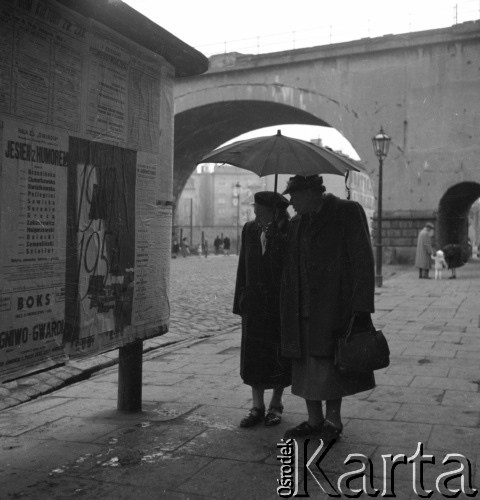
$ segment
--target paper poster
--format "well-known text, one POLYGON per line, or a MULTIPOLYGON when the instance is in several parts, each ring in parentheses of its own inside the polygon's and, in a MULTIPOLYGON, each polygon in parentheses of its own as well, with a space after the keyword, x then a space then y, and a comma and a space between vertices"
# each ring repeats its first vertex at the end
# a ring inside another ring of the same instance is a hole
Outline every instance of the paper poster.
POLYGON ((136 250, 135 287, 133 310, 133 320, 136 326, 152 327, 156 325, 160 327, 167 325, 170 313, 167 293, 169 286, 171 235, 172 205, 158 199, 159 185, 158 169, 155 155, 139 154, 137 162, 136 228, 135 252, 136 250))
POLYGON ((136 151, 73 137, 70 140, 70 161, 68 191, 68 217, 72 224, 69 231, 68 240, 69 257, 67 275, 68 282, 72 284, 67 291, 67 316, 72 319, 72 330, 68 339, 71 343, 70 352, 74 354, 109 349, 132 331, 132 310, 135 264, 135 209, 136 151))
POLYGON ((64 351, 62 343, 65 323, 64 310, 65 302, 66 198, 68 151, 68 137, 64 130, 13 120, 4 120, 1 133, 2 141, 0 199, 1 209, 0 218, 0 372, 3 378, 15 372, 36 365, 48 365, 63 359, 64 351))

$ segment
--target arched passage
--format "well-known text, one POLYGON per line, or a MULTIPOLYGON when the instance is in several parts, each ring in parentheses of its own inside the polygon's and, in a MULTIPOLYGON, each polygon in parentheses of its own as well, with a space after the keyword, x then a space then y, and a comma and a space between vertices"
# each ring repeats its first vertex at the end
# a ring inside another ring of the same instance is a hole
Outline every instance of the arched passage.
POLYGON ((438 219, 438 232, 437 245, 440 248, 449 243, 459 244, 466 247, 468 235, 468 217, 469 211, 472 205, 480 196, 480 184, 475 182, 463 182, 453 186, 447 190, 441 199, 439 204, 438 219))
POLYGON ((174 199, 177 199, 185 184, 195 168, 197 161, 205 154, 231 139, 249 131, 265 127, 287 123, 293 123, 310 125, 329 126, 326 122, 307 112, 295 107, 274 102, 247 100, 222 101, 189 109, 175 115, 174 177, 173 190, 174 199))

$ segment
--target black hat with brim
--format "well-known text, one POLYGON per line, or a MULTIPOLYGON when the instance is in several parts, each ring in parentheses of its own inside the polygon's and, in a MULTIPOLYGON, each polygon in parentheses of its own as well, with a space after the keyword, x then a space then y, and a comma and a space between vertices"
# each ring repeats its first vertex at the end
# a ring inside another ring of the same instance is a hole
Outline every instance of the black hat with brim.
POLYGON ((285 191, 281 194, 290 194, 294 192, 309 189, 319 190, 324 191, 323 182, 323 177, 319 175, 305 176, 297 175, 290 178, 288 182, 285 191))

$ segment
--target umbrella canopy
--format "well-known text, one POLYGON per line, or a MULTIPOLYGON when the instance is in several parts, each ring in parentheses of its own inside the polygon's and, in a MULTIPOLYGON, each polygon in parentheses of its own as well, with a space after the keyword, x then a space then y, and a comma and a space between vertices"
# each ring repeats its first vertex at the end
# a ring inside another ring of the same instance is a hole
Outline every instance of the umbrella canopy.
POLYGON ((330 150, 306 141, 285 136, 278 131, 276 135, 259 137, 240 141, 222 147, 204 156, 198 163, 227 163, 253 172, 260 176, 276 174, 287 174, 307 176, 318 174, 332 174, 343 175, 350 170, 360 171, 353 161, 330 150))

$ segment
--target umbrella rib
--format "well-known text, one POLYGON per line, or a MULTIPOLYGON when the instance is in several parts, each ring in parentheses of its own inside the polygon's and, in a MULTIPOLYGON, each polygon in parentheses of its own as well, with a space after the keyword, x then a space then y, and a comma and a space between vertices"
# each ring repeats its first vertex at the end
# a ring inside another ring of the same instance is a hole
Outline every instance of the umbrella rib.
MULTIPOLYGON (((293 155, 297 161, 300 166, 302 164, 301 160, 298 156, 295 150, 290 143, 287 142, 288 146, 290 150, 293 154, 293 155)), ((303 176, 303 173, 302 174, 303 176)))
POLYGON ((263 170, 268 162, 270 155, 274 149, 279 136, 275 135, 274 137, 273 135, 273 140, 271 144, 271 146, 269 150, 266 154, 264 164, 261 171, 260 176, 263 174, 263 170))

